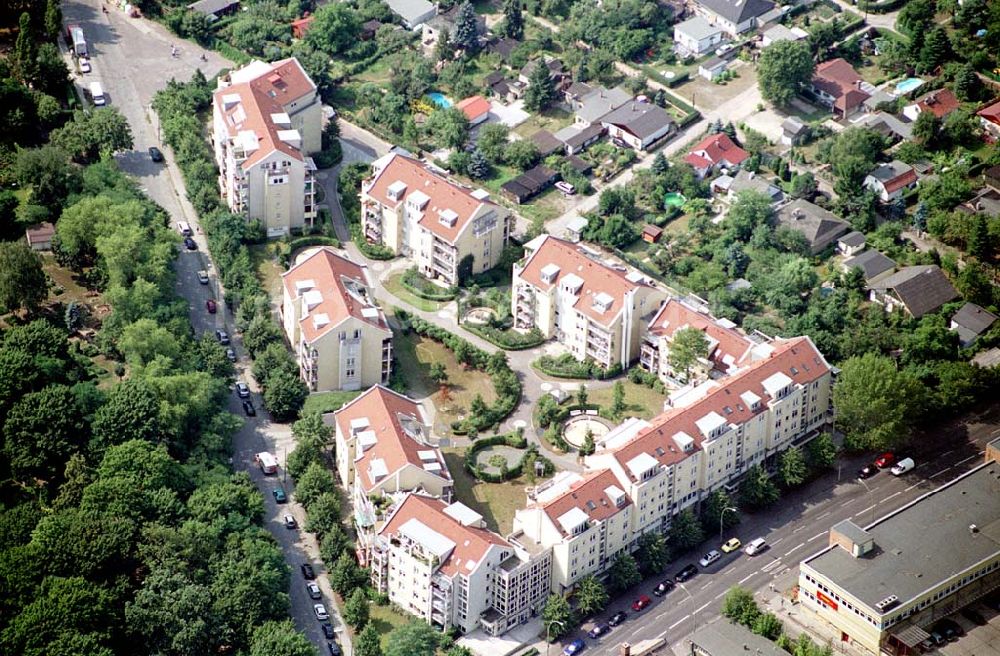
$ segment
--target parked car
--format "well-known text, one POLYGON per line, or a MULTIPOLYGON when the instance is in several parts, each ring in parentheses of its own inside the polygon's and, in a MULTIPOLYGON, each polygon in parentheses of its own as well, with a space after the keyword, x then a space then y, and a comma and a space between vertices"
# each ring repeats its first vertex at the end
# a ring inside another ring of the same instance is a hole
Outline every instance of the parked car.
POLYGON ((945 618, 940 620, 933 625, 933 630, 944 636, 944 638, 949 641, 956 640, 965 633, 964 631, 958 623, 948 618, 945 618))
POLYGON ((322 594, 320 589, 318 585, 314 582, 310 582, 306 584, 307 593, 312 600, 317 600, 322 598, 322 594))
POLYGON ((679 583, 684 582, 688 580, 697 574, 697 568, 693 563, 686 566, 675 575, 674 580, 679 583))
POLYGON ((197 272, 198 280, 200 284, 207 285, 209 282, 209 276, 207 271, 201 270, 197 272))
POLYGON ((563 181, 559 181, 555 183, 556 189, 567 195, 574 195, 576 192, 575 186, 570 183, 563 181))
POLYGON ((215 335, 220 344, 225 346, 230 344, 230 339, 227 332, 224 330, 218 329, 215 331, 215 335))
POLYGON ((915 468, 915 463, 912 458, 905 458, 901 460, 890 470, 893 475, 899 476, 915 468))
POLYGON ((197 250, 197 245, 195 241, 190 237, 185 237, 184 241, 184 245, 186 249, 192 251, 197 250))
POLYGON ((620 138, 616 137, 612 139, 612 142, 616 147, 624 149, 630 148, 629 144, 620 138))
POLYGON ((749 556, 754 556, 766 550, 768 547, 764 538, 759 537, 751 541, 743 551, 749 556))
POLYGON ((159 163, 164 161, 164 157, 162 153, 156 146, 148 148, 148 152, 152 162, 159 163))
POLYGON ((657 596, 662 596, 666 594, 672 590, 675 584, 670 579, 666 579, 658 584, 653 590, 653 594, 657 596))
POLYGON ((277 504, 283 504, 287 502, 287 495, 282 487, 278 487, 273 490, 272 493, 275 500, 277 504))
POLYGON ((721 547, 722 552, 726 553, 730 553, 736 551, 743 545, 739 539, 734 537, 725 542, 721 547))
POLYGON ((720 57, 730 51, 734 48, 734 44, 727 44, 722 45, 715 50, 715 54, 720 57))
POLYGON ((342 652, 340 646, 335 642, 328 642, 327 645, 328 652, 330 656, 342 656, 342 652))
POLYGON ((564 656, 574 656, 579 653, 585 648, 585 642, 581 639, 576 639, 570 643, 564 648, 562 652, 564 656))
POLYGON ((896 458, 894 454, 890 452, 885 452, 874 461, 875 466, 880 469, 884 469, 890 467, 895 464, 896 458))
POLYGON ((605 623, 597 623, 588 633, 589 637, 593 639, 597 639, 610 632, 611 628, 609 624, 605 623))
POLYGON ((295 529, 297 526, 297 522, 295 518, 290 514, 285 514, 282 519, 284 526, 288 529, 295 529))
POLYGON ((310 563, 304 563, 300 565, 300 569, 304 578, 308 580, 316 579, 315 571, 310 563))
POLYGON ((217 311, 217 305, 214 299, 207 299, 205 305, 208 313, 215 314, 217 311))
POLYGON ((608 623, 611 627, 616 627, 623 623, 627 618, 627 613, 624 611, 618 611, 609 618, 608 623))
POLYGON ((858 472, 858 478, 863 480, 871 477, 878 473, 879 469, 874 463, 870 463, 861 468, 858 472))
POLYGON ((650 605, 653 601, 646 595, 640 595, 632 604, 632 610, 636 612, 642 611, 642 610, 650 605))
POLYGON ((84 74, 86 73, 90 73, 92 69, 90 61, 87 57, 80 57, 78 61, 79 67, 80 72, 84 74))
POLYGON ((323 604, 314 604, 313 607, 314 613, 318 621, 324 622, 329 619, 329 615, 323 604))
POLYGON ((225 353, 227 359, 231 362, 236 362, 237 358, 235 351, 231 348, 226 348, 225 353))
POLYGON ((987 621, 984 616, 973 608, 969 607, 962 610, 961 615, 970 621, 977 625, 982 626, 987 624, 987 621))
POLYGON ((325 638, 329 639, 333 639, 335 636, 335 632, 332 626, 332 624, 328 623, 321 624, 321 628, 325 638))
POLYGON ((242 403, 242 407, 247 417, 252 417, 256 416, 256 411, 254 406, 251 401, 245 399, 242 403))
POLYGON ((721 553, 716 550, 712 550, 705 554, 699 561, 699 565, 703 568, 707 567, 721 558, 721 553))
POLYGON ((250 394, 250 390, 248 386, 245 382, 238 381, 235 386, 236 391, 239 398, 249 398, 250 394))

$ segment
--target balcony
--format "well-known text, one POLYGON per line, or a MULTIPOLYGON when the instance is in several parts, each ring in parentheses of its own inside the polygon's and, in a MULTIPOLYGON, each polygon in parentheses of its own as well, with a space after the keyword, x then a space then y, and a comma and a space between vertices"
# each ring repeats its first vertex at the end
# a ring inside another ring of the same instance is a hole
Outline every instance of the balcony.
POLYGON ((641 345, 640 352, 640 363, 642 367, 648 371, 656 371, 659 357, 658 348, 645 342, 641 345))

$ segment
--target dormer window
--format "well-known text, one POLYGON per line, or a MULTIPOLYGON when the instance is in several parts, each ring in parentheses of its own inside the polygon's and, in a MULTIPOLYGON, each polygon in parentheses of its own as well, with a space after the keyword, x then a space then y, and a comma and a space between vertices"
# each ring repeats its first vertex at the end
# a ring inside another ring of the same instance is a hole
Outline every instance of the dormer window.
POLYGON ((561 284, 561 290, 574 296, 579 294, 582 288, 584 282, 583 279, 576 275, 571 273, 564 277, 561 284))
POLYGON ((593 303, 593 308, 598 312, 602 314, 610 310, 613 303, 613 298, 607 293, 602 292, 594 296, 593 303))
POLYGON ((406 192, 407 186, 403 181, 396 181, 391 183, 387 189, 387 199, 396 202, 401 200, 406 192))
POLYGON ((554 263, 550 263, 543 267, 540 273, 541 280, 546 283, 550 284, 554 283, 560 271, 560 267, 554 263))
POLYGON ((458 214, 454 211, 450 209, 446 209, 439 212, 439 223, 448 227, 453 227, 457 224, 458 214))
POLYGON ((407 209, 414 212, 423 212, 430 200, 429 196, 418 190, 414 190, 407 198, 406 201, 407 209))

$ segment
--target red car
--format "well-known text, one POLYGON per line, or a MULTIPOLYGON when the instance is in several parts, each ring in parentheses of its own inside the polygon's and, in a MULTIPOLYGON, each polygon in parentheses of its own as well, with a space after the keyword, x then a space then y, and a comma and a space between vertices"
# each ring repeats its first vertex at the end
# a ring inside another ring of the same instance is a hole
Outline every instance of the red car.
POLYGON ((880 469, 884 469, 890 467, 895 464, 896 458, 894 454, 890 452, 886 452, 877 458, 873 463, 880 469))
POLYGON ((632 603, 632 611, 638 612, 642 610, 651 604, 651 599, 646 595, 642 595, 632 603))
POLYGON ((215 301, 211 299, 207 299, 205 304, 208 312, 214 314, 217 310, 217 305, 215 301))

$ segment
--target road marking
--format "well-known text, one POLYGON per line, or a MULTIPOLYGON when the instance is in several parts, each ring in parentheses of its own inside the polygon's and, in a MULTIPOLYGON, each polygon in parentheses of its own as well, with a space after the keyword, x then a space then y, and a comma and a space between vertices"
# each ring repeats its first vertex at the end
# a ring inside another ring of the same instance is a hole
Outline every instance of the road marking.
POLYGON ((700 590, 704 590, 708 588, 711 584, 711 582, 706 584, 700 588, 700 590))
POLYGON ((824 513, 817 517, 817 519, 821 519, 826 516, 832 513, 832 511, 828 511, 824 513))
POLYGON ((875 505, 872 505, 855 514, 853 517, 858 517, 874 509, 875 505))
POLYGON ((918 483, 913 485, 912 485, 905 489, 904 491, 907 492, 919 486, 920 484, 918 483))
POLYGON ((763 572, 769 572, 774 569, 778 566, 780 566, 781 562, 779 559, 775 559, 770 563, 769 563, 760 570, 763 572))
POLYGON ((739 581, 739 585, 744 583, 751 578, 756 574, 756 572, 752 572, 739 581))
POLYGON ((665 629, 664 631, 657 635, 656 637, 657 639, 662 638, 666 635, 667 631, 665 629))
POLYGON ((887 501, 897 496, 903 492, 899 491, 883 499, 883 502, 887 501))
POLYGON ((696 614, 709 606, 711 602, 707 602, 693 612, 696 614))
POLYGON ((818 534, 817 534, 810 538, 807 542, 810 542, 827 534, 827 533, 828 532, 824 531, 818 534))
POLYGON ((805 545, 805 541, 784 554, 785 558, 786 557, 793 552, 805 545))
POLYGON ((955 466, 963 464, 968 461, 976 458, 980 457, 979 454, 978 454, 970 456, 955 464, 957 465, 955 466))
POLYGON ((799 531, 804 529, 804 526, 799 526, 793 530, 793 534, 798 532, 799 531))
POLYGON ((939 457, 943 457, 948 455, 953 452, 954 452, 954 449, 941 453, 939 457))
POLYGON ((691 614, 687 615, 686 615, 682 618, 673 624, 668 628, 668 630, 672 630, 673 629, 684 622, 689 619, 690 615, 691 614))
POLYGON ((717 600, 722 597, 727 593, 725 592, 721 592, 717 595, 716 595, 714 599, 717 600))
POLYGON ((657 620, 661 619, 671 611, 668 610, 670 609, 666 610, 662 613, 656 616, 657 620))
POLYGON ((779 543, 785 538, 781 537, 771 543, 772 546, 776 546, 779 543))
POLYGON ((950 469, 952 468, 950 467, 945 467, 947 468, 943 469, 936 473, 930 476, 930 478, 932 478, 944 473, 950 469))

